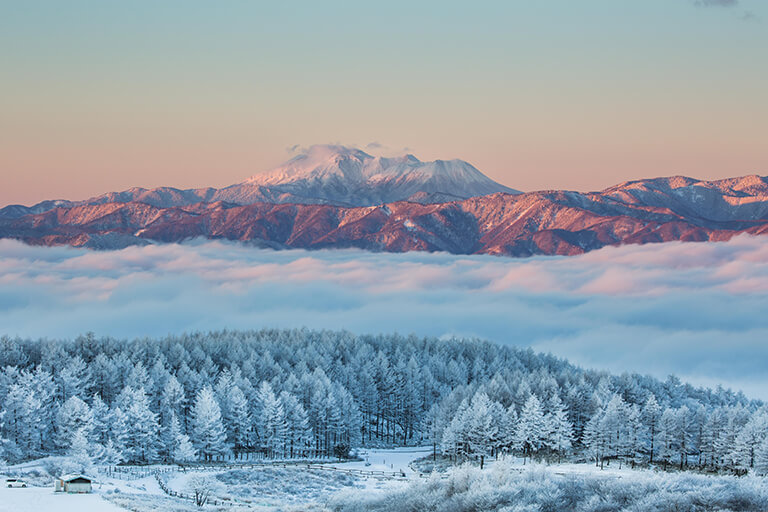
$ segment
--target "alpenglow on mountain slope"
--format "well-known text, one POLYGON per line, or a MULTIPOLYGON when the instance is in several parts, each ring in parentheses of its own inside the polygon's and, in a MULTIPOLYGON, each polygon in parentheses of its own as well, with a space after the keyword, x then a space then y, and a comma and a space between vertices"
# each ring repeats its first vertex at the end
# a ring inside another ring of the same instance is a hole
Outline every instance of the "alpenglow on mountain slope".
MULTIPOLYGON (((105 249, 158 242, 178 242, 195 238, 239 240, 273 248, 357 248, 379 251, 443 251, 459 254, 481 253, 514 256, 542 254, 574 255, 609 245, 673 241, 723 241, 743 232, 758 235, 768 233, 768 177, 753 176, 707 182, 678 176, 628 182, 599 192, 543 191, 520 194, 499 193, 450 202, 429 204, 401 201, 376 206, 352 207, 334 205, 267 202, 240 204, 218 200, 166 207, 139 200, 109 201, 63 206, 14 218, 0 219, 0 237, 18 239, 31 244, 84 246, 105 249)), ((269 175, 257 179, 302 181, 302 170, 288 166, 283 177, 269 175)), ((341 171, 332 169, 327 172, 336 179, 341 171)), ((365 173, 376 176, 371 167, 365 173)), ((364 169, 356 168, 360 176, 364 169)))
POLYGON ((371 206, 400 201, 409 201, 421 203, 438 203, 497 193, 520 193, 490 179, 470 164, 461 160, 437 160, 424 163, 411 154, 393 158, 374 157, 358 149, 337 145, 315 145, 275 169, 254 175, 243 182, 219 189, 212 188, 182 189, 163 187, 153 189, 133 188, 120 192, 112 192, 81 201, 45 201, 29 207, 14 204, 0 209, 0 218, 17 218, 30 214, 40 213, 59 207, 138 202, 161 208, 187 206, 202 202, 211 203, 220 201, 240 205, 259 203, 330 204, 340 206, 371 206))

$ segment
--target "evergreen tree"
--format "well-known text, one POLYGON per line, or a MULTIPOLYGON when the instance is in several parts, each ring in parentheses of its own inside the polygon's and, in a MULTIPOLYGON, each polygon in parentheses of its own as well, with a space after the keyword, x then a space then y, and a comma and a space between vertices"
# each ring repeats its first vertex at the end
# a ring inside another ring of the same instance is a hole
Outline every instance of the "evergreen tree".
POLYGON ((100 395, 94 394, 91 400, 91 410, 93 418, 93 428, 92 433, 94 442, 104 445, 106 444, 109 438, 109 429, 110 413, 108 405, 103 401, 100 395))
POLYGON ((534 453, 538 452, 544 443, 544 437, 546 430, 546 424, 544 414, 538 397, 533 393, 525 403, 522 410, 517 424, 516 435, 516 444, 521 447, 524 456, 532 457, 534 453))
POLYGON ((227 432, 227 442, 232 448, 235 454, 247 450, 250 446, 250 431, 251 420, 248 401, 244 394, 237 385, 232 385, 229 390, 229 394, 226 399, 227 403, 225 421, 227 432))
POLYGON ((180 433, 176 440, 176 447, 172 457, 175 463, 186 463, 196 461, 197 455, 193 445, 188 436, 180 433))
POLYGON ((768 437, 766 437, 761 443, 758 447, 755 453, 755 463, 754 467, 755 471, 758 475, 768 475, 768 437))
POLYGON ((208 386, 203 388, 198 392, 192 412, 192 443, 202 457, 208 462, 224 455, 228 449, 226 443, 226 433, 221 416, 221 411, 211 388, 208 386))
POLYGON ((740 431, 736 437, 733 449, 735 459, 739 467, 746 469, 750 469, 754 468, 758 452, 765 439, 768 438, 768 413, 763 409, 754 413, 746 424, 740 431))
POLYGON ((64 402, 57 414, 56 444, 61 449, 65 451, 69 450, 76 435, 83 437, 87 440, 90 437, 94 427, 94 419, 90 408, 86 403, 76 396, 72 396, 64 402))
POLYGON ((273 457, 285 455, 285 451, 287 436, 287 422, 284 409, 281 401, 275 394, 271 386, 268 382, 264 381, 259 388, 257 395, 257 399, 261 415, 260 420, 260 430, 262 447, 269 457, 273 457))
POLYGON ((569 419, 567 409, 556 392, 548 402, 547 407, 548 411, 545 416, 545 428, 544 443, 553 451, 558 454, 558 461, 564 453, 571 449, 573 440, 573 427, 569 419))
POLYGON ((142 388, 128 390, 130 397, 125 414, 129 428, 125 440, 125 456, 127 460, 142 462, 149 462, 157 459, 158 435, 160 430, 156 414, 151 411, 149 398, 142 388))
POLYGON ((485 457, 492 454, 498 440, 498 423, 494 416, 492 403, 486 394, 482 392, 479 392, 474 395, 468 411, 464 416, 468 421, 468 425, 466 425, 466 443, 469 455, 480 459, 480 469, 483 469, 485 457))
POLYGON ((280 399, 284 406, 288 426, 289 452, 289 457, 301 456, 305 456, 313 436, 309 424, 309 419, 306 411, 301 403, 290 393, 283 391, 280 395, 280 399))
POLYGON ((657 449, 656 443, 656 439, 658 432, 658 425, 661 414, 661 408, 658 403, 655 396, 652 393, 645 402, 642 413, 642 419, 647 429, 648 441, 649 464, 652 464, 654 460, 654 455, 657 449))

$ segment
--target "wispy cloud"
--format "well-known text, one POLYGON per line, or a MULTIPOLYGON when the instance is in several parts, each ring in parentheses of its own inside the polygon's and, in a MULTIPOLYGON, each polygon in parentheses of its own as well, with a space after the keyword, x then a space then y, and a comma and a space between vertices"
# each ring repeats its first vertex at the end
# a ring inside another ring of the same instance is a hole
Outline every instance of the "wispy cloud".
POLYGON ((768 343, 768 237, 739 237, 727 243, 676 243, 608 248, 575 257, 539 257, 521 260, 483 256, 455 256, 444 254, 379 254, 356 251, 268 251, 219 242, 138 247, 112 252, 93 252, 79 249, 30 247, 8 240, 0 241, 0 333, 38 337, 70 337, 86 331, 125 337, 225 328, 293 327, 344 328, 357 332, 398 332, 438 336, 473 336, 552 352, 586 366, 651 374, 661 377, 674 372, 695 383, 728 385, 768 399, 768 343))
POLYGON ((739 4, 738 0, 695 0, 695 5, 702 7, 733 7, 739 4))

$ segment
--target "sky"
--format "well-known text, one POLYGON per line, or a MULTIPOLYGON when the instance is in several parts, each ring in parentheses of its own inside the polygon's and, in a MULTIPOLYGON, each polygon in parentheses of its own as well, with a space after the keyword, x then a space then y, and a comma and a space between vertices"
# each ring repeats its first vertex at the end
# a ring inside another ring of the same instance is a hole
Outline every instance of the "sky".
POLYGON ((768 7, 763 0, 515 0, 493 2, 405 1, 250 2, 69 0, 0 1, 0 204, 30 204, 50 198, 81 199, 134 186, 226 186, 289 159, 289 147, 325 143, 380 147, 389 152, 412 152, 422 159, 464 158, 494 179, 518 190, 558 189, 598 190, 628 179, 678 174, 707 178, 768 173, 768 65, 768 7))
POLYGON ((86 332, 128 338, 220 329, 297 328, 303 326, 374 334, 398 332, 404 335, 474 337, 551 353, 588 368, 644 373, 663 379, 672 374, 697 385, 729 387, 768 401, 768 261, 768 238, 742 235, 727 242, 650 244, 609 247, 578 256, 517 259, 488 256, 459 256, 436 253, 373 253, 354 250, 316 251, 255 249, 241 244, 205 241, 182 245, 170 244, 101 252, 65 247, 32 247, 13 240, 0 240, 0 324, 4 335, 54 339, 71 338, 86 332))

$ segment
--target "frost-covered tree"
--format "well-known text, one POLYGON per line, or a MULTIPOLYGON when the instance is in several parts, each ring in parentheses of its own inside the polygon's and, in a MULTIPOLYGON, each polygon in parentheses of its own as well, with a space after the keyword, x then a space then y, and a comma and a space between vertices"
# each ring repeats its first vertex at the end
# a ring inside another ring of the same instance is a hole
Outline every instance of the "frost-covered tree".
POLYGON ((313 436, 310 428, 308 415, 301 402, 290 393, 283 391, 280 395, 280 399, 284 407, 285 411, 288 429, 289 453, 289 457, 302 456, 306 456, 309 447, 313 436))
POLYGON ((182 433, 180 423, 175 414, 171 412, 169 418, 161 427, 159 439, 159 446, 158 453, 161 458, 166 461, 173 460, 176 449, 178 444, 178 440, 182 433))
POLYGON ((544 438, 546 431, 546 423, 541 403, 535 394, 529 397, 522 409, 517 423, 516 434, 516 444, 521 447, 524 456, 530 457, 540 449, 544 443, 544 438))
POLYGON ((606 450, 610 457, 618 460, 621 466, 624 455, 628 450, 629 441, 628 436, 627 406, 621 396, 615 394, 608 402, 603 409, 600 428, 607 441, 606 450))
POLYGON ((69 446, 67 450, 67 454, 74 462, 80 466, 80 472, 87 472, 92 463, 89 451, 91 447, 91 445, 88 440, 88 436, 84 430, 77 430, 71 438, 69 446))
POLYGON ((146 462, 157 460, 158 436, 160 430, 157 415, 150 409, 149 398, 142 388, 135 389, 127 388, 123 392, 127 399, 125 414, 125 419, 129 427, 124 442, 125 456, 127 460, 146 462))
POLYGON ((672 408, 666 408, 660 417, 659 423, 658 444, 658 450, 659 458, 662 459, 665 467, 675 458, 678 453, 675 443, 678 436, 678 418, 677 411, 672 408))
POLYGON ((655 397, 652 393, 646 401, 643 407, 642 414, 642 420, 647 430, 649 462, 651 465, 654 460, 654 455, 657 449, 656 443, 658 432, 658 425, 662 411, 655 397))
POLYGON ((245 395, 237 385, 232 385, 229 389, 229 393, 225 400, 226 402, 226 414, 224 418, 227 432, 227 442, 232 448, 235 455, 249 449, 251 444, 250 439, 250 429, 252 422, 250 414, 248 401, 245 395))
POLYGON ((122 451, 117 449, 114 443, 110 438, 103 447, 98 458, 98 462, 109 465, 114 465, 118 464, 124 460, 123 458, 122 451))
POLYGON ((186 427, 188 424, 185 408, 186 398, 184 389, 175 375, 171 375, 166 381, 161 391, 160 408, 162 424, 166 427, 172 416, 182 420, 186 427))
POLYGON ((208 386, 203 388, 198 392, 192 412, 192 433, 191 437, 193 444, 201 456, 208 461, 218 458, 224 455, 228 449, 226 442, 226 433, 221 416, 221 411, 211 388, 208 386))
POLYGON ((758 475, 768 475, 768 437, 766 437, 761 443, 758 447, 755 453, 755 463, 754 467, 755 471, 758 475))
POLYGON ((568 411, 557 393, 555 393, 547 402, 547 412, 545 415, 545 427, 544 442, 546 446, 558 455, 558 460, 565 453, 572 448, 573 438, 573 427, 568 417, 568 411))
POLYGON ((191 495, 196 506, 201 507, 205 506, 216 492, 222 489, 222 485, 218 483, 215 479, 211 478, 207 475, 201 474, 192 474, 187 480, 185 486, 185 490, 191 495))
POLYGON ((64 402, 57 414, 56 444, 61 449, 65 451, 69 450, 72 445, 75 436, 85 437, 86 442, 90 438, 94 428, 94 418, 90 407, 82 400, 76 396, 72 396, 64 402))
POLYGON ((91 411, 93 419, 93 424, 92 435, 93 441, 102 445, 106 444, 109 438, 109 429, 110 413, 108 405, 103 401, 100 395, 96 393, 91 397, 91 411))
POLYGON ((93 418, 90 455, 100 461, 108 460, 109 447, 135 462, 172 459, 176 435, 173 419, 197 447, 192 415, 201 389, 213 387, 227 446, 239 455, 256 449, 269 456, 329 456, 346 453, 351 447, 433 443, 456 461, 476 457, 477 418, 468 413, 474 396, 486 395, 495 432, 484 453, 522 452, 526 458, 534 453, 561 451, 550 422, 573 424, 572 453, 594 457, 597 463, 643 461, 702 466, 729 471, 758 467, 759 440, 752 419, 764 405, 731 390, 694 388, 673 377, 664 381, 632 374, 617 375, 580 369, 551 356, 472 340, 439 340, 394 335, 358 336, 349 333, 301 329, 194 333, 157 339, 119 340, 88 335, 72 340, 0 340, 0 405, 0 438, 5 439, 4 456, 12 462, 66 452, 71 444, 60 439, 64 432, 76 433, 77 427, 58 428, 59 413, 74 396, 90 407, 93 418), (536 414, 530 415, 530 399, 558 396, 560 405, 550 398, 538 404, 546 424, 540 436, 516 436, 536 425, 536 414), (268 408, 259 397, 263 381, 269 384, 274 399, 268 408), (276 402, 282 407, 277 430, 265 427, 265 419, 275 418, 276 402), (690 409, 681 428, 680 413, 684 406, 690 409))
POLYGON ((469 448, 466 441, 470 418, 469 416, 470 404, 468 397, 459 406, 451 421, 443 431, 441 443, 442 452, 455 460, 469 456, 469 448))
POLYGON ((625 451, 624 455, 625 459, 631 462, 633 467, 638 463, 642 461, 641 456, 644 440, 647 435, 647 431, 642 422, 642 413, 639 406, 635 404, 628 404, 625 409, 626 415, 626 438, 623 444, 625 451))
POLYGON ((675 427, 675 438, 674 442, 677 448, 679 456, 679 467, 682 471, 687 465, 687 459, 691 448, 692 436, 692 414, 687 406, 683 406, 675 411, 676 416, 675 427))
POLYGON ((584 437, 583 441, 590 455, 595 461, 596 466, 603 467, 603 458, 608 445, 608 435, 602 428, 602 411, 593 416, 587 423, 584 430, 584 437))
POLYGON ((126 460, 124 454, 127 453, 127 449, 129 441, 130 426, 128 417, 119 406, 117 406, 109 412, 110 422, 109 441, 121 455, 122 460, 126 460))
POLYGON ((764 408, 754 413, 749 420, 739 432, 737 436, 733 447, 734 457, 738 466, 744 469, 751 469, 755 467, 756 458, 760 447, 768 437, 768 414, 764 408))
POLYGON ((176 446, 173 455, 173 461, 177 463, 184 463, 193 462, 198 457, 192 443, 187 435, 179 433, 178 437, 176 439, 176 446))
POLYGON ((42 411, 43 406, 33 390, 20 384, 12 384, 9 389, 4 402, 4 424, 5 436, 8 441, 6 445, 6 453, 13 459, 23 459, 33 457, 43 452, 40 446, 40 439, 46 425, 38 420, 42 411))
POLYGON ((723 407, 718 407, 711 411, 707 416, 703 431, 701 450, 702 456, 702 465, 709 466, 713 469, 717 469, 721 462, 719 456, 718 449, 719 441, 725 422, 725 416, 723 407))
POLYGON ((63 402, 69 398, 74 396, 84 398, 86 397, 91 383, 89 370, 84 360, 80 356, 77 356, 66 359, 64 364, 60 366, 60 370, 54 374, 54 381, 57 387, 58 399, 63 402))
POLYGON ((268 456, 272 457, 285 454, 286 443, 288 436, 288 426, 284 408, 280 399, 275 394, 272 387, 268 382, 264 381, 259 388, 257 394, 258 409, 261 415, 259 422, 262 447, 268 456))
POLYGON ((498 442, 498 418, 494 411, 494 405, 485 393, 479 391, 473 397, 468 410, 464 416, 467 422, 465 429, 468 454, 472 457, 479 459, 481 469, 483 468, 485 457, 493 454, 498 442))

